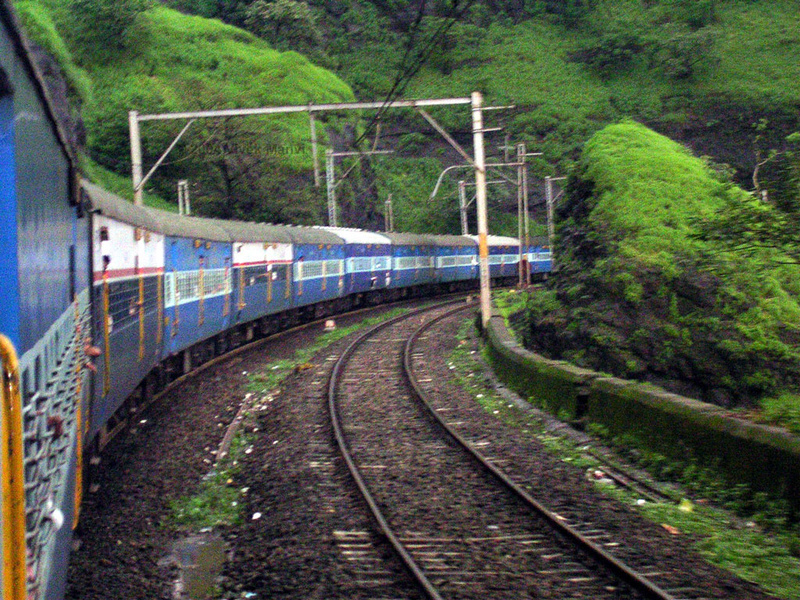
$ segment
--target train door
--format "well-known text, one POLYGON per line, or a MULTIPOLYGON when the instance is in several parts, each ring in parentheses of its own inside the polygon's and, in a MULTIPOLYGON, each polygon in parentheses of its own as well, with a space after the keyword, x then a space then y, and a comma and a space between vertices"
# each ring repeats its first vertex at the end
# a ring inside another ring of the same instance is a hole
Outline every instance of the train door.
POLYGON ((17 256, 17 224, 16 167, 14 146, 15 138, 13 107, 13 97, 10 83, 4 71, 0 68, 0 279, 3 283, 0 293, 0 333, 5 334, 18 349, 20 342, 19 319, 19 287, 17 256))

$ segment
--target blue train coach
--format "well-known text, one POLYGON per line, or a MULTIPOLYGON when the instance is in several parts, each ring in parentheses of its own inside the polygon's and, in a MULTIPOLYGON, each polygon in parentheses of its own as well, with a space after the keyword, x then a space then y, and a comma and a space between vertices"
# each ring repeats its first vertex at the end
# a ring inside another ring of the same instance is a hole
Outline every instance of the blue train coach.
POLYGON ((0 359, 2 363, 2 517, 0 527, 3 548, 2 588, 4 600, 55 598, 63 596, 72 527, 76 520, 80 497, 80 473, 75 471, 81 456, 89 388, 86 348, 91 346, 89 323, 89 224, 77 191, 75 160, 53 110, 41 76, 32 60, 27 41, 22 36, 14 13, 7 0, 0 0, 0 335, 0 359))

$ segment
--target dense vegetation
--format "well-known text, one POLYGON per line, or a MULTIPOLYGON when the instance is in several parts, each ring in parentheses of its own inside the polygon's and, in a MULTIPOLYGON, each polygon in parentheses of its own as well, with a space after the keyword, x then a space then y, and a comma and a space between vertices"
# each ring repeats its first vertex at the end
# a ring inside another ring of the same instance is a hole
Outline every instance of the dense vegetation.
MULTIPOLYGON (((544 151, 544 158, 535 162, 535 175, 566 174, 590 134, 627 116, 687 143, 699 153, 731 165, 738 182, 749 186, 755 163, 772 149, 784 150, 784 136, 798 129, 800 65, 794 58, 800 38, 800 17, 792 0, 600 0, 495 2, 491 0, 427 2, 420 17, 417 2, 352 0, 328 1, 168 0, 177 7, 252 28, 254 10, 263 16, 255 28, 279 47, 299 49, 340 73, 362 99, 381 98, 394 90, 413 97, 462 96, 481 89, 490 104, 517 104, 517 110, 491 115, 492 125, 503 125, 513 141, 525 141, 530 149, 544 151), (415 72, 417 60, 426 57, 426 64, 415 72), (270 16, 264 16, 263 7, 270 7, 270 16), (300 33, 313 30, 311 38, 300 33)), ((383 137, 392 145, 430 130, 418 119, 387 114, 383 137)), ((451 111, 440 118, 467 145, 468 113, 451 111)), ((375 166, 378 191, 396 187, 394 173, 383 170, 386 161, 375 166)), ((495 187, 491 196, 505 207, 513 203, 514 189, 495 187)), ((503 134, 494 134, 490 150, 498 157, 503 134)), ((455 179, 446 188, 451 208, 455 206, 455 179)), ((402 155, 396 159, 406 170, 416 166, 416 155, 408 164, 402 155)), ((429 148, 438 141, 434 133, 428 137, 428 157, 438 158, 429 148)), ((434 185, 428 173, 423 184, 430 189, 434 185)), ((774 160, 763 168, 767 171, 778 169, 774 160)), ((770 186, 768 173, 762 179, 770 186)))
MULTIPOLYGON (((603 129, 589 140, 567 186, 567 199, 559 209, 559 230, 556 254, 560 270, 546 293, 533 299, 527 333, 530 343, 552 354, 603 371, 662 384, 670 389, 726 405, 747 404, 757 397, 800 384, 800 270, 780 249, 759 248, 744 256, 704 234, 713 230, 721 210, 748 204, 750 196, 684 148, 637 123, 627 122, 603 129)), ((762 211, 771 215, 780 211, 770 204, 762 204, 762 211)))
MULTIPOLYGON (((59 60, 71 90, 72 106, 79 106, 86 131, 86 171, 106 187, 129 194, 130 156, 128 134, 128 110, 148 113, 317 102, 337 102, 354 99, 351 89, 333 74, 293 52, 279 52, 255 36, 240 29, 211 20, 186 15, 160 6, 130 13, 119 27, 106 31, 84 13, 87 6, 117 10, 136 2, 106 3, 91 0, 27 0, 16 4, 28 31, 59 60), (93 27, 72 27, 77 20, 92 23, 93 27)), ((288 117, 204 120, 195 122, 148 187, 163 198, 174 198, 176 179, 191 180, 193 209, 213 216, 293 222, 319 223, 325 207, 309 189, 311 161, 307 115, 288 117)), ((142 132, 146 168, 154 164, 186 122, 143 123, 142 132)), ((109 22, 101 13, 99 22, 109 22)))
MULTIPOLYGON (((488 114, 489 126, 502 126, 512 143, 520 141, 544 155, 532 161, 532 178, 571 172, 559 252, 561 268, 547 306, 555 311, 538 323, 537 341, 556 354, 624 375, 657 381, 723 403, 738 402, 797 384, 795 265, 800 257, 800 168, 795 131, 800 130, 800 15, 793 0, 521 0, 505 3, 484 0, 417 3, 406 0, 164 0, 167 7, 144 0, 16 0, 27 30, 61 65, 76 120, 75 139, 86 138, 85 171, 108 187, 128 193, 127 110, 150 112, 380 98, 463 96, 480 89, 489 104, 515 104, 515 109, 488 114), (688 145, 702 160, 633 122, 602 129, 629 117, 688 145), (728 180, 756 193, 751 197, 728 180)), ((147 187, 156 197, 173 198, 176 179, 191 180, 194 209, 209 215, 301 223, 324 223, 325 191, 313 187, 307 117, 196 121, 147 187)), ((427 198, 441 169, 461 160, 421 119, 408 111, 380 114, 345 114, 328 117, 319 129, 334 150, 393 149, 391 156, 341 160, 336 174, 350 173, 337 191, 345 224, 381 228, 384 198, 392 194, 397 229, 439 232, 458 232, 455 175, 432 202, 427 198)), ((515 233, 513 186, 493 186, 490 196, 491 230, 496 233, 515 233)), ((172 122, 144 126, 145 165, 152 165, 184 124, 172 122)), ((455 107, 433 114, 464 146, 471 145, 469 112, 455 107)), ((489 158, 502 158, 503 132, 488 137, 489 158)))
MULTIPOLYGON (((405 0, 163 0, 164 5, 247 29, 253 35, 149 5, 152 0, 16 0, 31 34, 58 58, 76 96, 82 98, 91 159, 127 178, 128 155, 124 113, 131 108, 146 111, 343 98, 350 93, 290 50, 338 74, 362 101, 393 93, 412 97, 461 96, 480 89, 490 104, 516 104, 515 110, 489 114, 490 126, 503 126, 512 143, 522 141, 545 156, 533 161, 534 198, 542 200, 538 176, 567 173, 587 138, 606 125, 630 116, 732 167, 737 182, 750 187, 755 164, 786 148, 784 137, 799 128, 800 64, 794 59, 800 39, 800 17, 792 0, 518 0, 501 4, 492 0, 444 0, 422 3, 405 0), (249 78, 264 59, 271 76, 249 78), (251 60, 239 55, 257 47, 251 60)), ((307 126, 301 119, 285 124, 237 121, 196 123, 170 160, 171 164, 154 178, 151 190, 173 199, 175 179, 189 178, 197 200, 206 199, 211 213, 318 223, 323 219, 324 189, 311 189, 307 126), (236 145, 238 159, 219 160, 219 149, 236 145)), ((393 156, 359 162, 338 191, 347 224, 380 227, 384 199, 392 192, 397 227, 422 231, 458 231, 456 176, 446 181, 436 202, 426 201, 441 168, 460 160, 418 116, 400 111, 383 114, 379 146, 397 151, 393 156)), ((336 150, 365 149, 374 142, 374 123, 343 114, 324 126, 336 150)), ((492 229, 499 233, 513 233, 513 186, 492 186, 492 229)), ((470 146, 468 110, 441 110, 434 114, 466 146, 470 146)), ((783 154, 762 166, 758 184, 771 192, 785 185, 783 154)), ((146 162, 151 165, 166 145, 168 127, 146 126, 146 162)), ((504 135, 489 136, 489 153, 499 158, 504 135)), ((339 174, 353 166, 352 159, 341 160, 339 174)))

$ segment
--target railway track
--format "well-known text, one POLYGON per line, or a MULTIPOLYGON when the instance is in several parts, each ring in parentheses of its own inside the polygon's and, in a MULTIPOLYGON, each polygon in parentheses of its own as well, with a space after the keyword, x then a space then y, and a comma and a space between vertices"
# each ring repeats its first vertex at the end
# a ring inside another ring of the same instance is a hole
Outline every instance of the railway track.
MULTIPOLYGON (((474 462, 433 426, 400 374, 403 350, 411 334, 434 315, 409 314, 384 329, 383 339, 365 338, 360 346, 373 352, 355 355, 356 372, 343 367, 344 385, 362 393, 344 405, 345 435, 399 542, 443 598, 625 598, 642 596, 606 573, 590 557, 540 523, 511 494, 498 489, 493 477, 474 472, 474 462), (371 437, 367 424, 351 420, 365 410, 382 434, 371 437), (405 408, 390 411, 381 401, 402 396, 405 408), (380 495, 374 483, 389 476, 390 486, 380 495), (392 430, 419 437, 394 438, 392 430), (437 460, 456 455, 455 463, 437 460)), ((223 599, 280 597, 285 599, 416 600, 425 596, 365 509, 334 440, 328 405, 329 380, 350 339, 340 339, 318 353, 276 389, 252 399, 253 414, 243 423, 249 445, 239 456, 241 467, 226 484, 241 491, 242 522, 214 529, 225 540, 229 558, 219 584, 223 599)), ((171 498, 185 495, 207 471, 224 434, 223 422, 231 422, 252 391, 246 373, 268 372, 279 358, 286 357, 318 336, 315 328, 298 331, 210 368, 200 378, 187 380, 172 391, 168 402, 156 403, 134 431, 120 440, 99 466, 102 485, 85 509, 85 545, 74 555, 71 598, 168 598, 176 573, 163 558, 186 532, 177 531, 166 516, 171 498)), ((457 331, 467 315, 456 314, 433 325, 410 350, 416 376, 438 410, 468 434, 471 427, 478 431, 474 444, 523 485, 554 493, 543 501, 562 517, 583 516, 592 507, 603 502, 574 467, 540 454, 535 458, 546 471, 538 481, 525 461, 536 453, 521 438, 476 405, 475 399, 452 379, 448 364, 457 331), (571 477, 578 490, 565 492, 561 484, 571 477)), ((616 527, 595 523, 600 543, 625 545, 627 535, 655 538, 653 556, 664 557, 664 545, 698 584, 714 578, 700 558, 682 553, 679 537, 666 539, 660 526, 635 520, 614 501, 606 500, 620 516, 616 527)), ((743 600, 765 597, 749 587, 722 576, 723 583, 705 597, 743 600)), ((442 306, 425 309, 442 315, 451 309, 442 306)), ((355 317, 339 317, 339 324, 357 321, 355 317)), ((661 557, 653 562, 664 571, 661 557)))
POLYGON ((649 576, 656 575, 657 567, 640 560, 634 569, 608 550, 621 544, 604 531, 559 507, 550 510, 533 498, 528 490, 500 469, 503 459, 488 460, 479 449, 492 445, 479 432, 460 434, 458 427, 470 427, 469 419, 460 421, 455 407, 427 402, 429 414, 437 416, 439 425, 451 433, 447 438, 427 417, 416 397, 427 397, 425 384, 435 384, 434 380, 416 375, 414 369, 424 367, 424 353, 415 351, 415 343, 430 334, 429 325, 465 309, 442 307, 389 321, 360 337, 339 357, 329 387, 329 403, 337 439, 349 468, 381 528, 430 598, 560 597, 605 598, 701 598, 697 590, 675 585, 673 592, 660 588, 649 576))

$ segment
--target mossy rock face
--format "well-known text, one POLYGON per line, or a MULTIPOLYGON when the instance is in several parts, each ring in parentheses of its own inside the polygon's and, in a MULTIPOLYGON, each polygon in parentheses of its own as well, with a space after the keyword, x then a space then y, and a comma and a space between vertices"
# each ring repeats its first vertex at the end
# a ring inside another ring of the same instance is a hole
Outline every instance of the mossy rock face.
POLYGON ((602 129, 587 143, 580 162, 566 189, 566 198, 558 210, 557 271, 549 280, 549 299, 530 302, 525 345, 550 357, 568 359, 582 366, 662 386, 672 391, 724 406, 748 405, 765 393, 800 384, 800 355, 794 331, 800 326, 800 305, 796 281, 800 273, 798 266, 783 264, 775 251, 739 257, 697 237, 702 223, 720 210, 747 197, 743 191, 723 181, 706 163, 683 147, 637 123, 625 122, 602 129))

